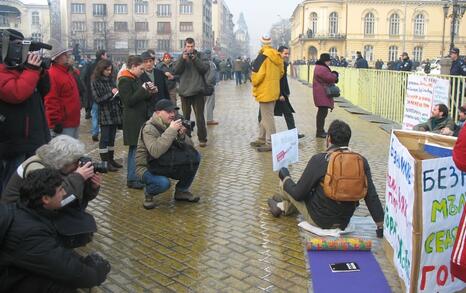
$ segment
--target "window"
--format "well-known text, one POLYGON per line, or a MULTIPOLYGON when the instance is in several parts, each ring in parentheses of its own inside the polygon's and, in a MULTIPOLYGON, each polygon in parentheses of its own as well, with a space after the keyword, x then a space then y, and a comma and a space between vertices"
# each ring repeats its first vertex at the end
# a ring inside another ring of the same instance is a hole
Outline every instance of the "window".
POLYGON ((32 40, 38 42, 42 42, 42 34, 40 33, 32 33, 31 36, 32 40))
POLYGON ((157 25, 157 33, 160 34, 170 34, 171 32, 170 22, 158 22, 157 25))
POLYGON ((158 40, 157 41, 157 50, 160 51, 166 52, 170 51, 170 40, 168 39, 166 40, 160 39, 158 40))
POLYGON ((83 3, 72 3, 71 6, 71 13, 74 14, 84 14, 85 12, 85 4, 83 3))
POLYGON ((388 61, 397 61, 398 53, 398 47, 396 46, 390 46, 389 48, 389 52, 388 61))
POLYGON ((337 49, 335 47, 331 47, 333 48, 330 48, 329 53, 331 57, 336 58, 337 56, 337 49))
POLYGON ((316 34, 317 33, 317 29, 318 17, 317 13, 313 12, 310 17, 311 22, 311 26, 312 34, 316 34))
POLYGON ((185 40, 180 40, 179 43, 179 48, 182 49, 185 47, 185 40))
POLYGON ((115 41, 114 46, 115 49, 127 49, 129 48, 128 44, 128 40, 117 40, 119 41, 115 41))
POLYGON ((86 31, 86 23, 83 21, 73 21, 71 27, 72 32, 82 32, 86 31))
POLYGON ((189 15, 193 13, 193 7, 192 2, 189 2, 185 3, 180 3, 179 10, 180 14, 189 15))
POLYGON ((97 50, 105 50, 106 48, 105 44, 105 40, 103 39, 95 39, 94 42, 94 49, 97 50))
POLYGON ((367 45, 365 46, 364 47, 364 58, 368 61, 373 61, 373 46, 371 45, 367 45))
POLYGON ((157 16, 171 16, 171 9, 170 4, 158 4, 157 7, 157 16))
POLYGON ((128 12, 128 8, 127 4, 114 4, 114 13, 117 14, 127 14, 128 12))
POLYGON ((392 13, 394 14, 390 15, 389 22, 389 35, 392 36, 398 36, 400 31, 400 18, 398 14, 396 13, 392 13))
POLYGON ((7 17, 8 16, 2 15, 0 15, 0 26, 7 26, 8 28, 9 24, 9 21, 7 17))
POLYGON ((76 44, 78 44, 80 49, 82 49, 86 48, 86 40, 82 39, 72 39, 71 42, 73 47, 76 44))
POLYGON ((124 32, 128 31, 128 23, 126 22, 119 22, 115 21, 114 24, 114 31, 117 32, 124 32))
POLYGON ((149 41, 147 40, 136 40, 136 46, 138 50, 145 50, 149 47, 148 46, 149 41))
POLYGON ((180 32, 192 32, 193 30, 193 23, 191 22, 180 22, 180 32))
POLYGON ((94 33, 101 33, 105 32, 106 28, 106 22, 94 22, 93 25, 93 29, 94 33))
POLYGON ((106 4, 93 4, 93 15, 96 16, 105 16, 107 15, 106 4))
POLYGON ((332 12, 329 17, 329 34, 337 34, 338 32, 338 15, 336 12, 332 12))
POLYGON ((149 30, 149 27, 148 22, 136 22, 135 25, 135 31, 138 32, 144 32, 149 30))
POLYGON ((39 25, 40 23, 40 21, 39 12, 35 11, 33 12, 32 13, 32 25, 39 25))
POLYGON ((424 36, 425 32, 425 18, 423 14, 417 14, 414 19, 414 35, 417 36, 424 36))
POLYGON ((364 35, 374 35, 375 19, 374 14, 371 12, 370 12, 366 14, 364 18, 364 35))
POLYGON ((135 13, 138 14, 147 14, 148 8, 148 2, 144 1, 136 0, 135 7, 135 13))
POLYGON ((419 46, 418 46, 414 48, 413 53, 413 58, 415 62, 421 62, 422 60, 422 58, 423 48, 419 46))

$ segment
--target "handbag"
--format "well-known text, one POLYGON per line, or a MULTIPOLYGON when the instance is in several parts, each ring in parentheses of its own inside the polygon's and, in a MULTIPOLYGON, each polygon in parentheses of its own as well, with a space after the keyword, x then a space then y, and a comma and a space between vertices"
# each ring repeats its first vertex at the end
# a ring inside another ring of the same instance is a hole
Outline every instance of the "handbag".
POLYGON ((326 87, 326 92, 327 96, 332 97, 330 98, 339 97, 340 95, 340 91, 339 87, 334 84, 333 84, 326 87))

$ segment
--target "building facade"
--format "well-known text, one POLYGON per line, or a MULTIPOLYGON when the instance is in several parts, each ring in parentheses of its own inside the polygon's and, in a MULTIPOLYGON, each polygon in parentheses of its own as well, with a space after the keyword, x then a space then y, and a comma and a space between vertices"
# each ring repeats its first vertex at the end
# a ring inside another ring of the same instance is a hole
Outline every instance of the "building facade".
POLYGON ((212 18, 213 36, 214 46, 213 48, 216 55, 220 58, 227 58, 232 56, 235 39, 234 36, 234 28, 233 15, 230 11, 225 0, 213 0, 212 7, 212 18))
POLYGON ((212 0, 129 0, 61 0, 62 40, 70 46, 78 44, 82 54, 91 54, 100 49, 106 49, 114 60, 125 60, 129 54, 140 54, 148 49, 154 49, 159 57, 165 52, 180 53, 184 46, 184 40, 188 37, 194 38, 198 49, 209 49, 213 48, 212 27, 212 0))
POLYGON ((27 38, 32 38, 33 40, 45 42, 50 38, 50 17, 48 5, 46 0, 39 4, 32 4, 28 1, 8 0, 2 0, 0 3, 0 29, 4 29, 11 28, 19 31, 27 38))
MULTIPOLYGON (((334 56, 343 56, 350 59, 354 59, 357 51, 361 51, 368 61, 372 64, 378 59, 385 61, 396 61, 403 52, 407 52, 414 61, 437 58, 448 54, 450 39, 451 18, 444 18, 443 1, 386 0, 306 0, 296 7, 292 16, 291 49, 291 60, 306 59, 317 59, 321 53, 328 52, 334 56)), ((466 38, 462 36, 466 30, 466 25, 464 21, 458 20, 456 28, 455 46, 466 52, 466 38)))

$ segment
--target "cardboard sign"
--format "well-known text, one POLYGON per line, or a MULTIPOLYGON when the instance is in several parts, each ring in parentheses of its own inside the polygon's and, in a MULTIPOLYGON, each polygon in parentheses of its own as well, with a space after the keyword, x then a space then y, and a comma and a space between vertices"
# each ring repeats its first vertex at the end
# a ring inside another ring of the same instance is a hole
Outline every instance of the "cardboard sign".
POLYGON ((408 80, 406 93, 403 123, 402 128, 406 130, 412 130, 415 125, 426 122, 430 117, 433 106, 442 103, 448 105, 449 99, 449 81, 447 80, 428 76, 414 75, 409 75, 408 80))
POLYGON ((397 137, 392 132, 389 156, 386 190, 386 207, 385 205, 384 233, 385 237, 393 249, 393 262, 400 276, 409 289, 411 281, 411 273, 413 261, 413 242, 412 238, 413 230, 413 220, 415 177, 415 161, 406 147, 404 147, 397 137))
POLYGON ((278 171, 283 167, 288 167, 290 164, 298 162, 298 132, 296 128, 289 130, 285 131, 274 134, 271 135, 272 146, 272 150, 273 170, 278 171))
POLYGON ((450 263, 451 255, 458 227, 460 221, 466 198, 466 173, 457 169, 451 157, 432 159, 422 161, 422 221, 422 225, 423 229, 421 245, 422 249, 420 261, 420 277, 418 287, 418 292, 456 292, 466 287, 465 283, 458 279, 453 280, 450 271, 450 263))

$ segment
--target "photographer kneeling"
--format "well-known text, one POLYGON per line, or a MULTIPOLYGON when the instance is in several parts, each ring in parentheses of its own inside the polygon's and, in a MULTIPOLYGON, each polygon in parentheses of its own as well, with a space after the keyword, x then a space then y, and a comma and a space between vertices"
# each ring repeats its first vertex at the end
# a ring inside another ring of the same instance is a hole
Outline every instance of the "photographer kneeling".
POLYGON ((177 108, 170 100, 163 99, 156 103, 154 114, 145 124, 141 129, 139 136, 136 154, 136 172, 142 179, 145 184, 145 200, 143 204, 145 209, 151 209, 155 208, 154 196, 164 192, 170 188, 170 178, 178 180, 174 195, 175 200, 194 202, 199 202, 199 197, 193 195, 189 190, 199 167, 200 159, 200 155, 194 147, 192 142, 188 134, 191 130, 189 126, 189 122, 181 119, 175 120, 177 108))
POLYGON ((53 220, 64 246, 72 248, 83 246, 92 240, 93 233, 96 232, 96 224, 93 216, 85 212, 88 202, 95 198, 99 192, 102 178, 96 171, 106 171, 104 170, 95 170, 92 162, 87 161, 85 164, 79 163, 89 159, 83 157, 85 150, 84 144, 78 140, 66 135, 59 135, 51 140, 49 143, 37 149, 36 154, 21 164, 11 178, 2 194, 1 202, 6 203, 16 202, 20 195, 20 189, 29 173, 39 169, 48 168, 53 168, 59 171, 62 176, 64 181, 63 185, 69 202, 65 207, 59 210, 53 220), (72 200, 73 196, 78 200, 72 200))
POLYGON ((104 282, 111 269, 110 263, 94 252, 84 258, 72 250, 63 246, 53 219, 60 210, 62 201, 66 193, 64 189, 62 176, 59 171, 52 168, 43 168, 31 172, 24 180, 20 190, 20 202, 7 206, 1 206, 3 212, 0 224, 2 241, 2 247, 0 254, 0 292, 30 293, 35 292, 74 292, 78 288, 88 288, 97 286, 104 282))

